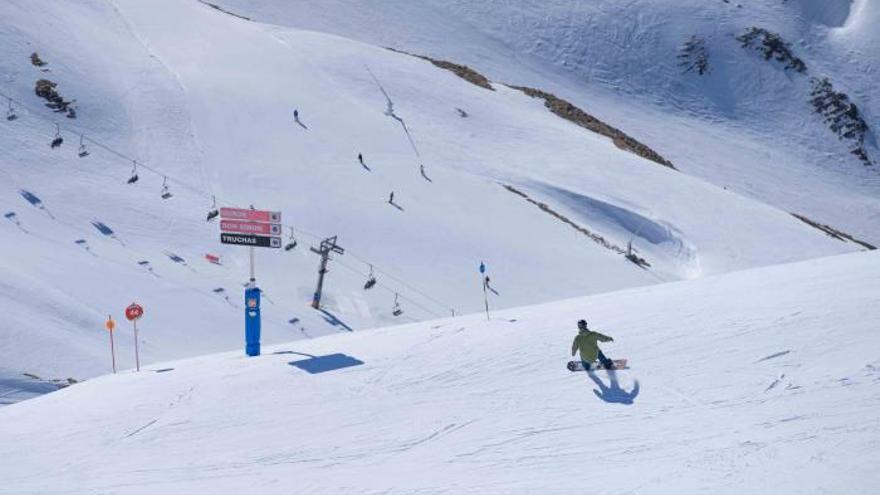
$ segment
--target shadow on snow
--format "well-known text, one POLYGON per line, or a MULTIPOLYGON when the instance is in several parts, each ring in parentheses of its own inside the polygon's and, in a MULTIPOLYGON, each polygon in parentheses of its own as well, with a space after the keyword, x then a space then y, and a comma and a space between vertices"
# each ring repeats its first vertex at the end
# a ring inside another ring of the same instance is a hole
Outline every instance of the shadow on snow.
POLYGON ((274 354, 294 354, 308 357, 306 359, 291 361, 288 364, 303 370, 311 374, 315 374, 327 372, 349 367, 358 366, 364 364, 364 362, 354 357, 339 353, 321 356, 317 356, 293 351, 281 351, 274 354))
POLYGON ((598 377, 594 371, 587 371, 588 377, 600 388, 593 390, 594 394, 601 400, 607 403, 616 403, 628 405, 632 405, 640 391, 640 386, 638 380, 635 381, 632 391, 628 392, 621 388, 615 370, 608 370, 610 385, 606 386, 600 377, 598 377))

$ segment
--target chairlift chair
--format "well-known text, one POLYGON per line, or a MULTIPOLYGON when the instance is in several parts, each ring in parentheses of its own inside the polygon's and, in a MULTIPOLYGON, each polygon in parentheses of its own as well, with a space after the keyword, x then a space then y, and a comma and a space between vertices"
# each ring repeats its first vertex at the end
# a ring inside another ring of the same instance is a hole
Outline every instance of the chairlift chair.
POLYGON ((55 136, 51 142, 50 147, 54 149, 55 148, 60 147, 63 142, 63 138, 60 133, 60 127, 56 122, 56 132, 55 136))
POLYGON ((206 221, 209 222, 219 216, 219 211, 217 208, 216 203, 216 199, 213 195, 212 198, 212 205, 206 216, 206 221))
POLYGON ((402 310, 398 301, 398 295, 399 294, 395 293, 394 306, 392 312, 393 316, 397 317, 403 314, 403 310, 402 310))
POLYGON ((295 239, 293 227, 290 227, 290 233, 289 240, 285 246, 284 247, 284 251, 289 251, 295 248, 298 244, 297 240, 295 239))
POLYGON ((82 134, 81 136, 79 148, 78 155, 80 158, 84 158, 90 154, 86 147, 84 143, 84 137, 82 134))
POLYGON ((7 113, 6 114, 6 119, 9 121, 13 121, 17 119, 18 118, 17 113, 16 115, 13 105, 11 97, 9 100, 7 113))
POLYGON ((374 275, 373 267, 374 266, 370 265, 370 272, 364 286, 364 290, 368 290, 372 288, 376 285, 377 281, 374 275))
POLYGON ((174 195, 170 192, 169 188, 167 184, 167 176, 163 177, 163 182, 161 196, 162 199, 168 199, 172 197, 174 195))
POLYGON ((132 184, 136 183, 139 179, 137 172, 137 162, 133 160, 133 166, 132 171, 130 177, 127 181, 127 184, 132 184))

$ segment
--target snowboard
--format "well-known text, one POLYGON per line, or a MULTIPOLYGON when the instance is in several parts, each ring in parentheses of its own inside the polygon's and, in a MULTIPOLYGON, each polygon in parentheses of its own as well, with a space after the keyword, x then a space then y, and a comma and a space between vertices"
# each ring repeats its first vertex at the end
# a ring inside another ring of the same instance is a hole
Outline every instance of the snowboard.
MULTIPOLYGON (((581 371, 585 371, 582 361, 568 361, 567 366, 568 370, 574 372, 581 371)), ((629 369, 627 366, 628 360, 626 359, 613 359, 614 366, 611 370, 616 370, 629 369)), ((602 368, 598 362, 591 364, 591 370, 601 370, 607 368, 602 368)))

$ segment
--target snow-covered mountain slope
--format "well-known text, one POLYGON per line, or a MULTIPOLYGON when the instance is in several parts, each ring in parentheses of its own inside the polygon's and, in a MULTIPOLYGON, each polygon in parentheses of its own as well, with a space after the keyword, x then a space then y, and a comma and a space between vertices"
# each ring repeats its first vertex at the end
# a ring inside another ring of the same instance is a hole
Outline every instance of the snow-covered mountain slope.
POLYGON ((612 493, 764 493, 870 494, 880 483, 876 411, 880 403, 880 338, 874 326, 880 315, 880 255, 861 253, 507 310, 488 321, 477 315, 279 345, 260 358, 247 358, 237 352, 157 365, 145 372, 106 376, 0 410, 0 487, 12 493, 295 493, 567 493, 574 489, 612 493), (610 355, 629 358, 631 369, 619 372, 569 373, 565 368, 575 321, 582 316, 616 340, 603 346, 610 355))
MULTIPOLYGON (((281 210, 301 244, 292 251, 259 252, 256 277, 269 296, 263 312, 266 343, 480 310, 484 301, 477 267, 484 259, 499 295, 491 298, 492 307, 508 307, 858 250, 860 246, 831 238, 781 210, 640 158, 615 146, 611 141, 549 113, 542 103, 500 83, 492 90, 477 87, 421 59, 333 35, 245 21, 198 2, 125 0, 60 1, 44 4, 15 0, 0 3, 0 92, 14 98, 18 120, 0 120, 0 209, 0 299, 4 316, 0 334, 0 377, 14 385, 26 371, 44 378, 85 378, 107 370, 104 319, 136 299, 147 308, 141 332, 146 363, 239 347, 242 339, 241 283, 247 279, 247 251, 218 245, 217 224, 204 221, 212 202, 281 210), (338 235, 346 253, 331 262, 324 312, 308 310, 319 259, 307 249, 324 236, 338 235), (38 78, 53 80, 64 99, 76 99, 76 120, 49 111, 33 93, 38 78), (630 240, 652 266, 646 270, 626 261, 620 252, 630 240), (509 185, 575 223, 581 231, 502 186, 509 185), (412 143, 389 112, 379 81, 392 100, 394 115, 404 118, 412 143), (369 292, 362 289, 371 263, 378 270, 379 286, 369 292), (55 120, 61 124, 62 147, 50 148, 55 120), (80 133, 91 155, 77 157, 80 133), (135 159, 140 181, 126 185, 135 159), (221 266, 204 261, 206 252, 221 256, 221 266), (396 292, 405 314, 392 316, 396 292), (172 198, 159 198, 166 175, 172 198), (47 64, 41 68, 30 63, 33 51, 47 64), (398 208, 386 202, 392 191, 398 208)), ((119 329, 121 366, 132 366, 131 334, 119 329)))
POLYGON ((875 161, 879 158, 876 135, 880 122, 880 103, 876 89, 880 61, 877 23, 880 7, 872 0, 707 1, 701 0, 613 0, 573 1, 437 0, 410 2, 403 0, 296 0, 292 1, 218 0, 219 6, 258 20, 334 33, 376 44, 409 50, 470 65, 494 80, 534 86, 556 93, 651 145, 685 172, 792 212, 799 212, 875 243, 880 242, 880 184, 876 166, 866 167, 849 153, 853 141, 840 140, 811 106, 811 79, 828 77, 836 91, 845 93, 855 103, 868 127, 866 148, 875 161), (760 52, 744 48, 737 38, 754 26, 778 34, 808 69, 803 73, 785 70, 780 62, 764 60, 760 52), (692 36, 698 39, 708 55, 708 73, 701 76, 683 69, 679 55, 692 36))

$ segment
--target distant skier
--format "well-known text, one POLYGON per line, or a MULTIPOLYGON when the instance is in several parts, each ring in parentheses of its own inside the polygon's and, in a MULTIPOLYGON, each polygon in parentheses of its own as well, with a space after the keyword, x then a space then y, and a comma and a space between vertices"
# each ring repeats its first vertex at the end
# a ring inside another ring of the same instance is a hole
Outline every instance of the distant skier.
POLYGON ((362 165, 364 164, 363 157, 362 153, 358 153, 358 160, 362 165))
POLYGON ((490 278, 488 275, 484 277, 484 285, 486 289, 490 291, 494 294, 496 295, 500 295, 499 292, 490 285, 490 278))
POLYGON ((393 190, 390 194, 389 198, 388 203, 394 205, 394 194, 393 190))
POLYGON ((433 182, 427 175, 425 170, 425 166, 422 164, 420 164, 420 173, 423 178, 429 182, 433 182))
POLYGON ((301 127, 308 130, 308 126, 307 126, 300 120, 299 115, 298 109, 294 109, 293 114, 295 123, 296 123, 301 127))
POLYGON ((606 357, 598 347, 598 342, 614 342, 613 338, 597 332, 589 330, 586 321, 582 319, 578 321, 579 334, 573 340, 571 355, 574 356, 576 352, 580 351, 580 357, 585 370, 592 370, 592 363, 598 359, 604 369, 612 369, 614 366, 614 362, 606 357))

